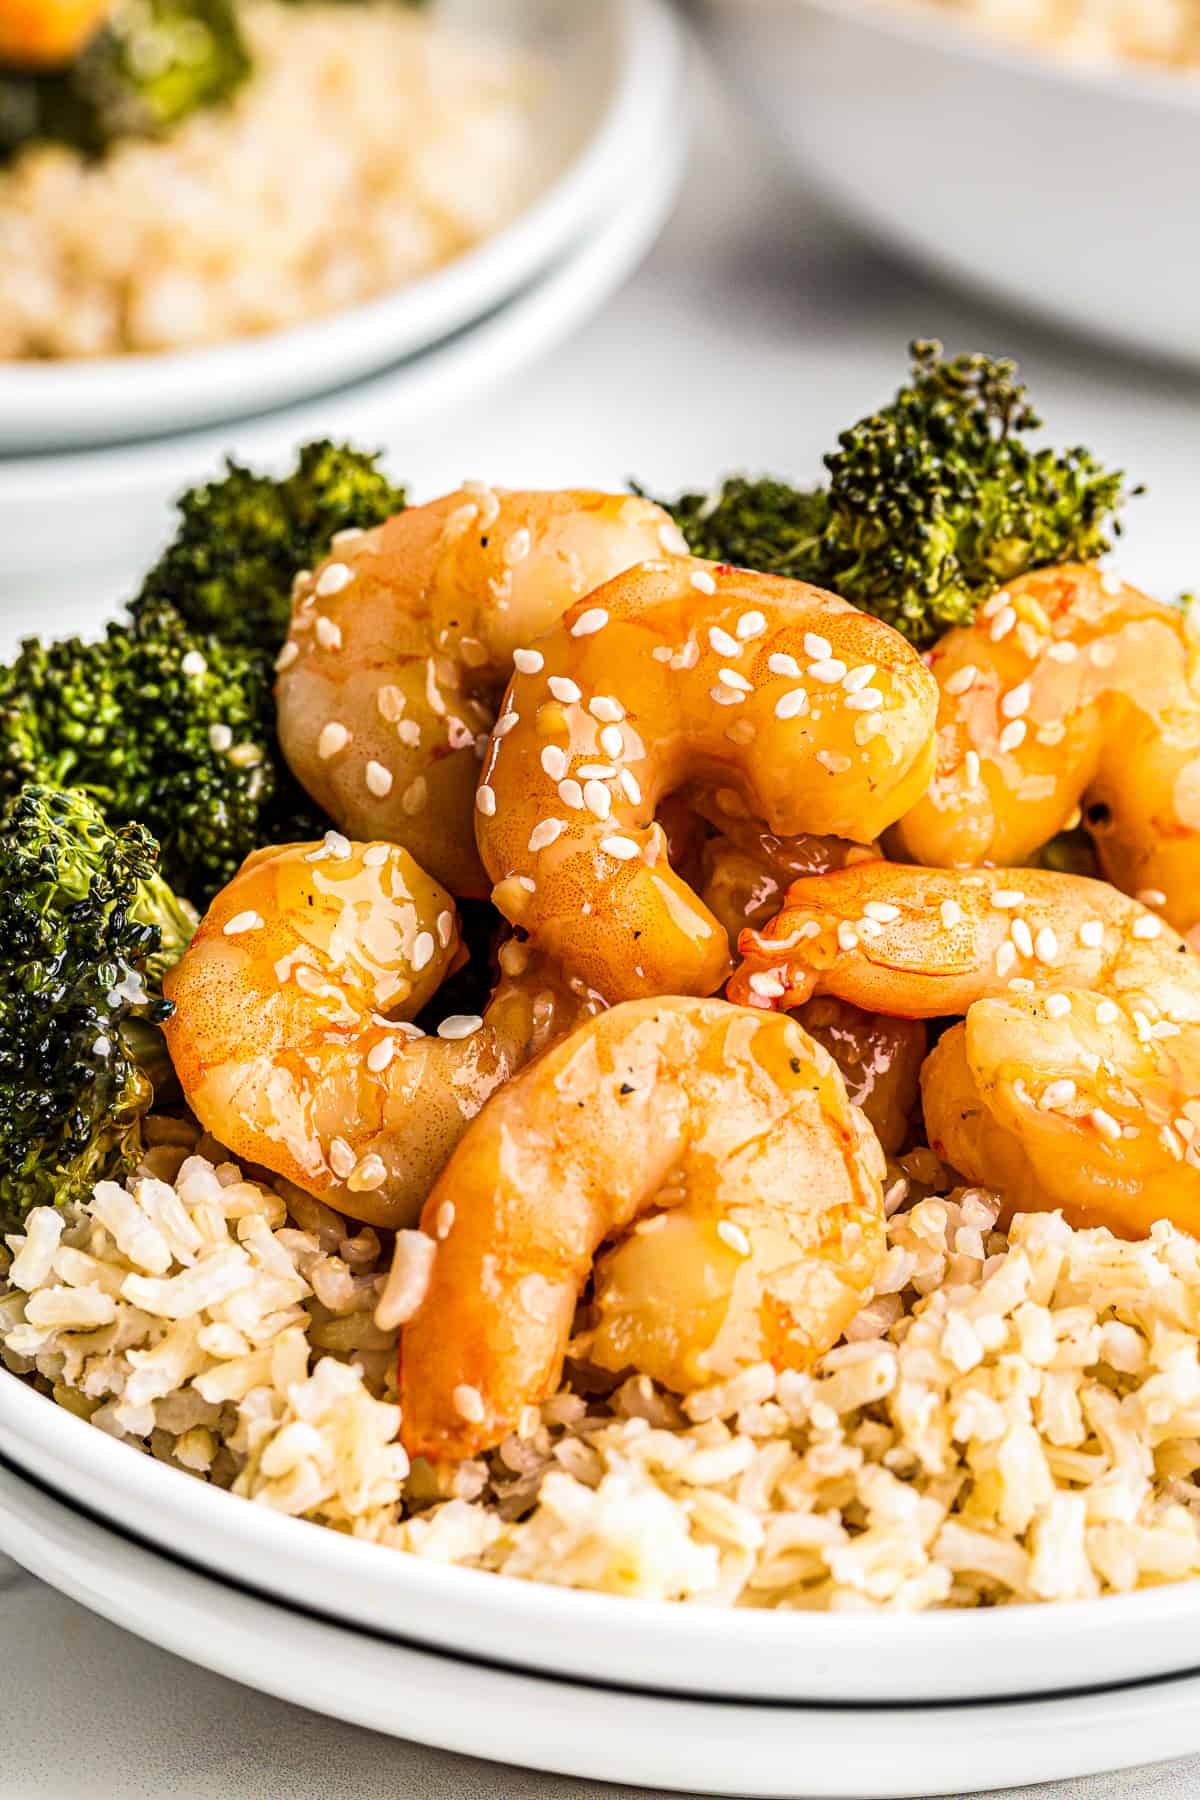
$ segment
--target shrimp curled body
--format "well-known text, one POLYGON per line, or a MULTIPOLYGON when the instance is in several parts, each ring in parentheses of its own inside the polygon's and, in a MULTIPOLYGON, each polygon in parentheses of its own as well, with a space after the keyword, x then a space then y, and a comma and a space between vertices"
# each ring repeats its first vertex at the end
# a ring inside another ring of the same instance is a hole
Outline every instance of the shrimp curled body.
POLYGON ((423 1296, 401 1337, 402 1438, 410 1454, 461 1459, 497 1442, 516 1428, 523 1407, 546 1398, 557 1386, 576 1308, 595 1261, 594 1318, 582 1351, 603 1369, 636 1369, 679 1391, 690 1391, 767 1357, 779 1367, 802 1367, 835 1341, 864 1298, 885 1251, 880 1150, 827 1054, 791 1020, 752 1013, 719 1000, 669 999, 625 1003, 587 1023, 510 1083, 475 1121, 445 1168, 423 1211, 423 1231, 436 1241, 423 1296))
POLYGON ((783 912, 765 931, 745 933, 746 960, 729 986, 756 1005, 788 1005, 816 992, 909 1017, 965 1015, 964 1023, 945 1031, 921 1072, 922 1097, 929 1144, 968 1180, 1000 1188, 1008 1211, 1059 1206, 1076 1225, 1104 1224, 1124 1235, 1142 1235, 1161 1217, 1195 1234, 1200 1219, 1200 960, 1157 915, 1101 881, 1028 868, 961 874, 878 862, 794 884, 783 912), (751 977, 769 970, 778 978, 778 994, 768 999, 751 977))
POLYGON ((581 492, 510 492, 473 484, 435 501, 401 512, 376 529, 340 538, 329 561, 297 582, 289 637, 280 656, 277 694, 280 746, 299 781, 342 830, 357 838, 398 841, 456 895, 483 897, 489 892, 474 843, 474 802, 481 750, 518 649, 558 620, 566 607, 593 587, 646 556, 685 546, 667 512, 640 497, 581 492))
POLYGON ((490 1094, 533 1054, 583 1015, 584 1002, 535 966, 498 984, 482 1019, 446 1021, 447 1036, 426 1036, 409 1023, 461 955, 454 903, 397 845, 353 845, 333 834, 323 843, 256 852, 213 902, 183 957, 163 982, 176 1010, 164 1027, 177 1075, 195 1116, 237 1156, 270 1169, 357 1219, 389 1227, 411 1223, 456 1140, 490 1094))
POLYGON ((670 866, 656 811, 664 797, 694 781, 728 787, 771 832, 870 840, 914 802, 931 772, 936 687, 914 650, 893 629, 826 592, 797 582, 681 558, 639 565, 591 594, 539 641, 537 667, 515 673, 493 736, 479 796, 478 842, 499 909, 538 945, 611 1001, 657 994, 711 994, 729 971, 729 942, 716 917, 670 866))
POLYGON ((1184 610, 1157 602, 1090 565, 1069 565, 1024 575, 986 605, 970 626, 951 630, 932 651, 931 664, 939 689, 937 768, 928 790, 899 824, 894 835, 905 857, 936 867, 1007 866, 1025 862, 1081 811, 1105 876, 1126 893, 1147 897, 1182 932, 1200 922, 1200 647, 1184 610))

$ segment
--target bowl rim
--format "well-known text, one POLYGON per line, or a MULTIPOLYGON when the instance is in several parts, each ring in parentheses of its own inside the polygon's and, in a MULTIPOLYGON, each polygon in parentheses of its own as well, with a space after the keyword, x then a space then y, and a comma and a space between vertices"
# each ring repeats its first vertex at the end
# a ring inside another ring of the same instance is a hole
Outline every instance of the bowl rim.
POLYGON ((1098 61, 1078 60, 1000 36, 948 9, 940 10, 932 0, 912 0, 905 6, 886 0, 700 0, 705 9, 733 16, 754 11, 810 10, 842 25, 848 22, 948 58, 989 66, 1052 86, 1066 86, 1116 99, 1136 99, 1186 114, 1200 111, 1200 66, 1193 72, 1126 60, 1098 61))

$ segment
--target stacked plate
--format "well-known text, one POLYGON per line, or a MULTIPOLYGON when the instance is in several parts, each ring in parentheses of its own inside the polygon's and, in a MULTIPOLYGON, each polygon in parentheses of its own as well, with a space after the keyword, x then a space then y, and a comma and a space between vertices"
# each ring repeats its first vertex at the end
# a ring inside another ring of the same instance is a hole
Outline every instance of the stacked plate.
POLYGON ((486 17, 489 26, 535 42, 551 73, 535 121, 544 180, 539 193, 516 222, 433 275, 383 297, 299 328, 202 350, 68 363, 0 364, 0 542, 6 547, 0 589, 107 564, 145 565, 162 535, 172 495, 216 469, 226 452, 269 467, 310 438, 341 435, 374 445, 480 396, 573 330, 627 277, 658 234, 676 193, 685 150, 684 43, 666 0, 599 0, 585 8, 543 0, 460 0, 453 12, 486 17))
POLYGON ((441 1747, 585 1777, 728 1795, 815 1796, 961 1794, 1151 1761, 1200 1749, 1200 1670, 1195 1669, 1200 1583, 1081 1603, 969 1613, 839 1615, 766 1613, 669 1606, 556 1589, 430 1563, 269 1512, 133 1453, 0 1370, 0 1547, 79 1602, 166 1649, 261 1690, 352 1722, 441 1747))

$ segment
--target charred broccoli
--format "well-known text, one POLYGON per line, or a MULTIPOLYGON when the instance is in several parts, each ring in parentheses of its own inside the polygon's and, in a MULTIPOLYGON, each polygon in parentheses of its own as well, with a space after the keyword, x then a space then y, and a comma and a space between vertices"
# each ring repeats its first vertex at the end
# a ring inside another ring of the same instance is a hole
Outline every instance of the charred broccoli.
POLYGON ((253 644, 275 652, 286 634, 290 615, 292 578, 298 570, 312 566, 327 553, 334 533, 349 527, 372 527, 405 506, 405 490, 391 484, 377 466, 378 456, 324 441, 303 446, 293 473, 278 481, 229 461, 222 479, 190 489, 178 502, 179 522, 173 541, 149 573, 132 608, 135 616, 166 601, 173 605, 195 630, 217 633, 226 644, 253 644))
POLYGON ((1072 559, 1093 559, 1111 547, 1107 533, 1121 530, 1114 516, 1126 495, 1124 474, 1106 471, 1085 449, 1035 449, 1024 438, 1041 427, 1011 361, 975 354, 945 359, 937 342, 917 341, 911 347, 912 375, 893 402, 841 433, 838 448, 825 458, 828 484, 808 491, 778 481, 731 479, 714 496, 684 495, 671 507, 694 553, 807 580, 829 588, 891 623, 922 648, 949 626, 969 621, 980 601, 1026 570, 1072 559))
POLYGON ((95 1181, 131 1167, 141 1151, 140 1121, 153 1095, 137 1046, 139 1037, 162 1038, 155 1028, 171 1009, 161 995, 161 974, 180 956, 196 921, 157 872, 155 841, 137 824, 112 830, 96 804, 83 792, 30 785, 20 792, 0 823, 0 953, 7 973, 0 1016, 0 1225, 12 1226, 34 1205, 61 1204, 90 1190, 95 1181))
POLYGON ((0 68, 0 160, 30 141, 47 139, 68 143, 88 155, 100 155, 115 140, 129 136, 158 136, 198 109, 228 100, 250 72, 250 61, 239 30, 233 0, 121 0, 107 21, 67 66, 46 71, 0 68))

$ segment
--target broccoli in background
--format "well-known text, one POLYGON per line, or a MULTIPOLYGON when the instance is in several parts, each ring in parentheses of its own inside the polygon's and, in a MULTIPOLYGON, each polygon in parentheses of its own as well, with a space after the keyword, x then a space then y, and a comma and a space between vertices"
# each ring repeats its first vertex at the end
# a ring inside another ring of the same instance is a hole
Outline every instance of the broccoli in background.
POLYGON ((190 489, 178 502, 179 522, 173 541, 147 576, 131 610, 135 618, 166 601, 175 607, 194 630, 218 634, 226 644, 252 644, 274 653, 286 635, 290 617, 292 580, 298 570, 310 568, 327 554, 332 536, 349 527, 371 528, 405 507, 406 495, 377 468, 378 455, 318 440, 301 448, 294 472, 279 481, 228 461, 222 479, 190 489))
POLYGON ((155 841, 139 825, 110 829, 97 805, 83 792, 30 785, 21 791, 0 825, 0 956, 7 973, 0 1009, 0 1226, 13 1226, 34 1205, 63 1204, 90 1191, 98 1179, 126 1172, 142 1152, 140 1121, 152 1098, 152 1084, 139 1055, 139 1046, 162 1041, 156 1027, 171 1009, 161 995, 161 973, 179 958, 195 926, 195 917, 157 873, 155 841))
POLYGON ((1126 496, 1123 473, 1105 471, 1086 449, 1034 449, 1024 438, 1041 427, 1011 361, 974 354, 945 359, 937 342, 915 341, 911 378, 892 403, 841 433, 838 448, 824 459, 830 478, 824 487, 804 491, 775 480, 730 479, 715 496, 687 494, 670 506, 694 553, 817 583, 892 624, 922 648, 952 625, 968 622, 983 599, 1024 571, 1068 560, 1096 558, 1111 547, 1107 532, 1120 533, 1115 513, 1126 496))

